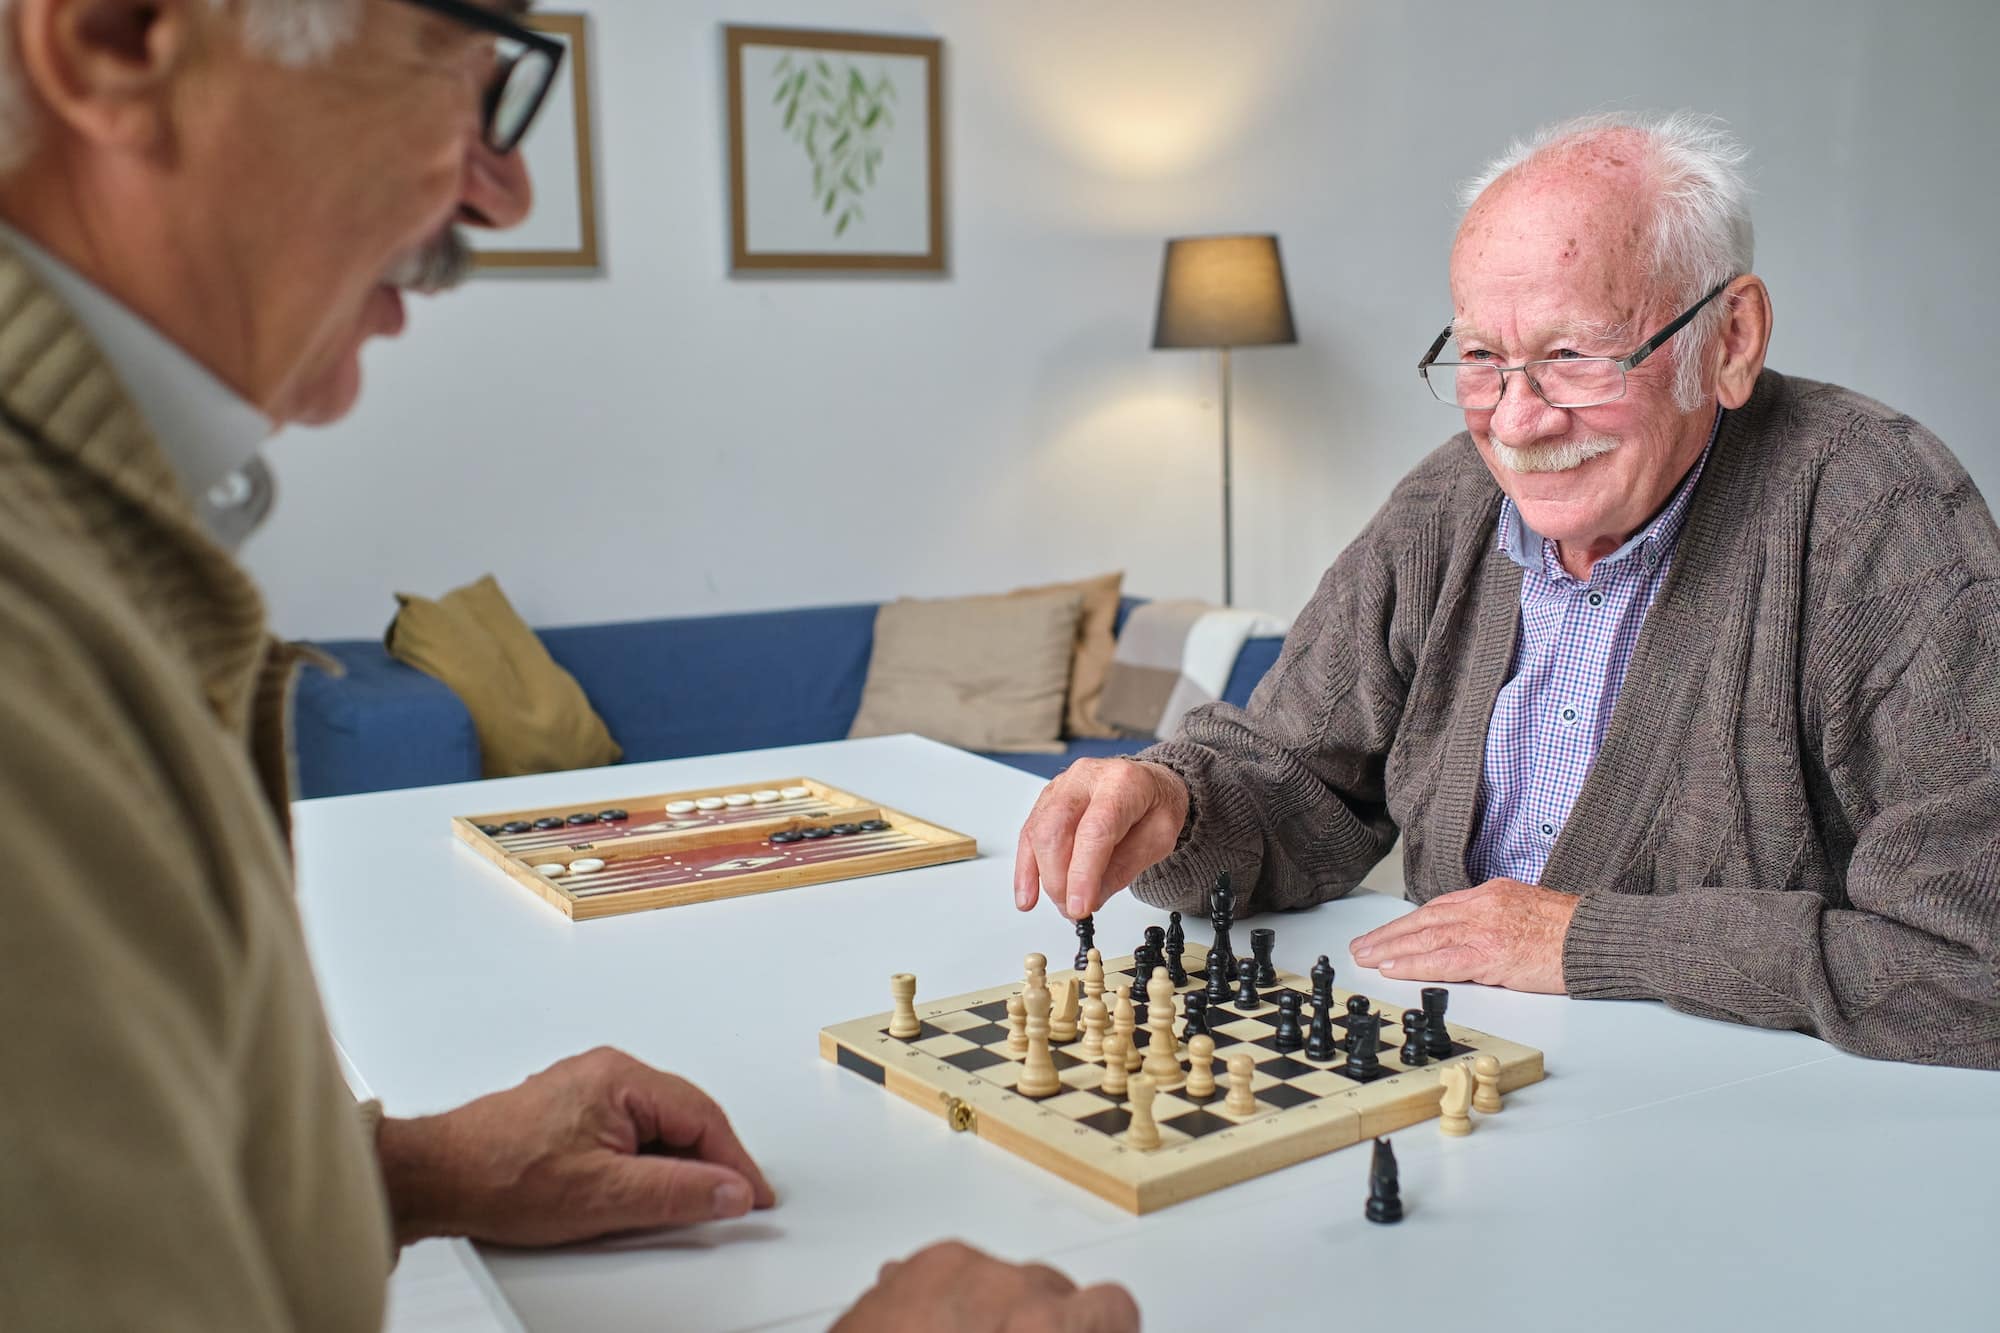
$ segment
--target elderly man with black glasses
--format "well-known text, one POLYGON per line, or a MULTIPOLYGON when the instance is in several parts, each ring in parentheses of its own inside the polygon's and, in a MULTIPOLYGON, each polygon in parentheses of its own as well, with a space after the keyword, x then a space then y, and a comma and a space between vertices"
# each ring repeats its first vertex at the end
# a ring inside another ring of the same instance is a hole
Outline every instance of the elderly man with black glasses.
POLYGON ((1197 709, 1174 738, 1129 760, 1081 761, 1046 788, 1018 840, 1014 898, 1024 911, 1046 894, 1070 917, 1089 913, 1128 882, 1145 902, 1190 910, 1223 870, 1258 908, 1299 908, 1345 895, 1401 836, 1407 892, 1419 908, 1353 941, 1355 961, 1402 980, 1465 981, 1574 996, 1658 1000, 1691 1013, 1810 1033, 1864 1056, 2000 1068, 2000 539, 1987 505, 1948 449, 1911 419, 1850 391, 1764 369, 1772 303, 1753 266, 1741 148, 1714 120, 1683 114, 1654 120, 1604 116, 1557 126, 1514 148, 1472 184, 1449 264, 1453 318, 1418 363, 1422 389, 1462 414, 1466 429, 1420 464, 1328 572, 1249 706, 1197 709))
MULTIPOLYGON (((0 801, 10 833, 0 908, 0 1067, 0 1328, 358 1330, 379 1328, 394 1242, 445 1233, 526 1245, 735 1216, 774 1205, 774 1193, 716 1105, 692 1085, 606 1049, 578 1056, 469 1106, 422 1120, 387 1119, 349 1099, 328 1037, 291 899, 283 710, 297 654, 268 634, 259 595, 232 552, 272 505, 260 448, 279 424, 335 420, 356 401, 361 343, 402 329, 404 291, 449 288, 467 268, 456 226, 509 227, 527 213, 531 188, 516 149, 558 69, 561 46, 517 23, 522 0, 0 0, 0 801)), ((942 1244, 884 1270, 843 1328, 1136 1329, 1132 1301, 1116 1287, 1080 1292, 1057 1273, 942 1244)))

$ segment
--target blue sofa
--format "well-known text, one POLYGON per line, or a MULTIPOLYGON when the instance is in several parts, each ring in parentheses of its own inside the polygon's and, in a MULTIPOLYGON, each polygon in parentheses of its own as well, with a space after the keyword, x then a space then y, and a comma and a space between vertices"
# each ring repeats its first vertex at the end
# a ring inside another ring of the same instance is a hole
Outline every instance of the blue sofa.
MULTIPOLYGON (((844 738, 858 709, 872 649, 876 605, 868 604, 554 628, 538 631, 554 659, 576 678, 631 763, 844 738)), ((300 676, 293 712, 298 796, 313 797, 473 780, 482 776, 479 749, 469 714, 448 686, 391 658, 378 640, 346 640, 315 645, 346 666, 341 678, 309 668, 300 676)), ((1082 739, 1060 754, 994 754, 992 758, 1049 778, 1078 757, 1134 753, 1144 741, 1082 739)), ((1277 658, 1281 637, 1249 639, 1236 662, 1224 697, 1241 705, 1277 658)), ((1124 599, 1119 627, 1137 601, 1124 599)))

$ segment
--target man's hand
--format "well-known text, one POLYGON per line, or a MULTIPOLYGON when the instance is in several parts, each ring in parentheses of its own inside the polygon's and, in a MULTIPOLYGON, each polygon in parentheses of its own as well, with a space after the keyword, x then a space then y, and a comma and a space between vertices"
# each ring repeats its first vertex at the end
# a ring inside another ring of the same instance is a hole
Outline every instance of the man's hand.
POLYGON ((1502 878, 1442 896, 1351 942, 1356 963, 1377 969, 1385 976, 1409 980, 1472 982, 1534 992, 1565 993, 1562 963, 1565 934, 1578 901, 1577 896, 1502 878))
POLYGON ((1124 759, 1082 759, 1044 788, 1022 829, 1017 846, 1015 893, 1017 909, 1030 910, 1044 891, 1064 915, 1074 920, 1094 911, 1141 872, 1172 852, 1187 814, 1190 795, 1179 776, 1162 765, 1124 759))
POLYGON ((399 1244, 434 1235, 456 1235, 505 1244, 531 1246, 558 1244, 613 1232, 673 1226, 738 1216, 774 1204, 775 1196, 715 1102, 693 1085, 607 1047, 557 1063, 512 1089, 487 1096, 436 1117, 383 1121, 377 1144, 399 1244))
POLYGON ((1082 1290, 1056 1270, 1039 1264, 1017 1265, 999 1261, 959 1242, 942 1242, 882 1268, 876 1285, 834 1327, 833 1333, 1019 1333, 1138 1333, 1139 1310, 1122 1286, 1104 1285, 1082 1290))

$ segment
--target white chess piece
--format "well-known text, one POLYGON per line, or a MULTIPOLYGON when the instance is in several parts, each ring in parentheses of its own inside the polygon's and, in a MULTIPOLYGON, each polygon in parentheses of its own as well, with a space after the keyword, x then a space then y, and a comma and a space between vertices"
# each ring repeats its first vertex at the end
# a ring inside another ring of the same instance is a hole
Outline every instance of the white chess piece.
POLYGON ((1457 1137, 1469 1134, 1472 1130, 1469 1109, 1474 1081, 1471 1068, 1463 1062, 1446 1067, 1441 1073, 1440 1130, 1443 1135, 1457 1137))
POLYGON ((1052 1043, 1063 1044, 1075 1041, 1078 1035, 1078 1005, 1079 983, 1074 977, 1056 983, 1051 988, 1052 1003, 1050 1035, 1052 1043))
POLYGON ((1092 996, 1084 1001, 1082 1009, 1082 1021, 1083 1031, 1081 1055, 1084 1060, 1095 1062, 1104 1057, 1105 1034, 1110 1022, 1108 1011, 1102 999, 1092 996))
POLYGON ((1142 1072, 1131 1078, 1129 1088, 1131 1117, 1125 1137, 1128 1146, 1147 1152, 1160 1146, 1161 1136, 1152 1109, 1157 1090, 1148 1076, 1142 1072))
POLYGON ((1129 1048, 1127 1034, 1114 1028, 1104 1045, 1104 1063, 1105 1071, 1100 1087, 1102 1092, 1113 1097, 1123 1097, 1128 1085, 1125 1055, 1129 1048))
POLYGON ((1027 1050, 1026 1011, 1024 997, 1018 993, 1007 998, 1007 1019, 1009 1034, 1007 1045, 1009 1056, 1016 1059, 1024 1057, 1027 1050))
POLYGON ((1251 1116, 1256 1114, 1258 1109, 1252 1087, 1254 1076, 1254 1060, 1249 1054, 1237 1054, 1230 1057, 1227 1063, 1227 1075, 1229 1089, 1223 1108, 1230 1113, 1240 1116, 1251 1116))
POLYGON ((1136 1025, 1136 1012, 1127 986, 1121 984, 1116 991, 1116 1000, 1113 1010, 1113 1029, 1122 1036, 1123 1058, 1127 1072, 1136 1071, 1142 1062, 1134 1040, 1136 1025))
POLYGON ((1472 1104, 1474 1109, 1484 1114, 1496 1114, 1502 1110, 1502 1100, 1499 1087, 1500 1063, 1496 1056, 1489 1053, 1476 1056, 1472 1066, 1476 1087, 1472 1104))
POLYGON ((1147 984, 1149 1008, 1148 1028, 1150 1035, 1142 1070, 1157 1089, 1164 1089, 1179 1086, 1183 1080, 1174 1030, 1175 1018, 1175 989, 1165 967, 1155 968, 1147 984))
POLYGON ((1188 1042, 1190 1068, 1187 1076, 1186 1093, 1192 1097, 1207 1097, 1213 1093, 1216 1085, 1212 1070, 1214 1051, 1213 1039, 1205 1034, 1198 1034, 1188 1042))
POLYGON ((1105 990, 1105 976, 1101 954, 1095 947, 1087 952, 1087 964, 1084 976, 1084 994, 1090 998, 1101 998, 1105 990))
POLYGON ((916 976, 909 973, 893 974, 891 981, 892 996, 894 1008, 888 1031, 889 1035, 901 1039, 909 1039, 917 1036, 921 1030, 921 1024, 915 1012, 913 1002, 916 986, 916 976))
POLYGON ((1049 1035, 1050 996, 1047 988, 1038 986, 1030 990, 1025 999, 1027 1039, 1027 1049, 1022 1070, 1014 1089, 1023 1096, 1037 1098, 1049 1096, 1061 1090, 1062 1085, 1052 1059, 1049 1035))

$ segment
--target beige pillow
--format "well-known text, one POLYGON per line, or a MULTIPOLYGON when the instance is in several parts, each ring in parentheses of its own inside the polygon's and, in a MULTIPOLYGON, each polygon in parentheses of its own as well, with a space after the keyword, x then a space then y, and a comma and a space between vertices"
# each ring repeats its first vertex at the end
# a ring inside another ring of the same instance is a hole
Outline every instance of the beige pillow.
POLYGON ((390 655, 446 683, 468 707, 480 743, 484 776, 493 777, 604 765, 617 762, 623 754, 574 678, 551 658, 541 641, 515 612, 490 574, 435 601, 398 592, 401 607, 385 638, 390 655))
POLYGON ((873 648, 861 704, 848 735, 861 737, 910 732, 973 750, 1057 753, 1064 748, 1059 738, 1082 597, 1076 590, 1045 593, 929 600, 899 599, 878 609, 873 648))
POLYGON ((1115 629, 1122 583, 1122 570, 1084 580, 1017 590, 1013 597, 1059 591, 1078 591, 1083 597, 1069 679, 1064 730, 1066 736, 1109 738, 1118 736, 1120 731, 1100 720, 1098 709, 1116 646, 1115 629))

